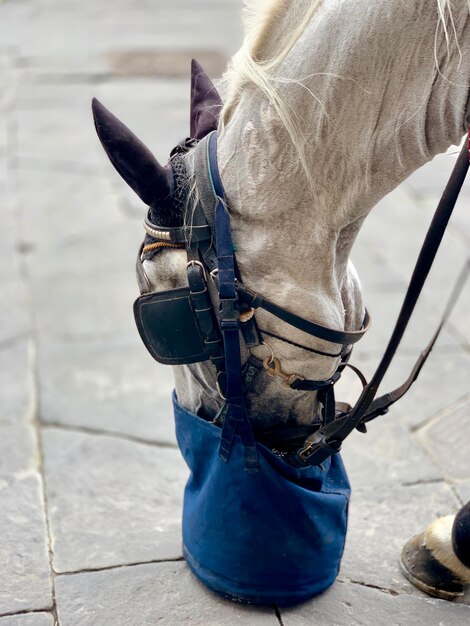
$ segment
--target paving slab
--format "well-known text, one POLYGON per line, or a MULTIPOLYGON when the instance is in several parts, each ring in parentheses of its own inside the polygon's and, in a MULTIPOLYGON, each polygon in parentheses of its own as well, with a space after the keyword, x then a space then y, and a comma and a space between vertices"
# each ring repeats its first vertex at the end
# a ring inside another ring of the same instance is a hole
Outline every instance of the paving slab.
MULTIPOLYGON (((363 285, 364 300, 373 317, 373 325, 370 332, 357 347, 357 352, 372 351, 388 339, 395 320, 421 246, 444 185, 443 181, 440 191, 426 201, 418 201, 413 191, 406 187, 406 183, 400 186, 378 203, 366 219, 352 251, 352 256, 363 285)), ((430 337, 442 315, 446 300, 449 296, 458 273, 468 257, 468 241, 463 240, 456 221, 454 228, 448 229, 405 337, 403 345, 424 345, 423 338, 430 337)), ((440 345, 458 343, 465 337, 468 344, 468 326, 464 321, 467 310, 464 293, 440 339, 440 345), (452 328, 455 323, 458 333, 452 328)), ((459 209, 466 208, 463 201, 459 209)))
MULTIPOLYGON (((6 116, 4 111, 0 104, 0 110, 2 113, 0 120, 0 163, 3 159, 5 161, 7 156, 8 134, 8 128, 6 116)), ((0 182, 2 185, 0 189, 3 187, 4 179, 3 173, 0 177, 0 182)), ((0 72, 2 72, 2 62, 0 56, 0 72)), ((5 164, 5 162, 0 166, 3 171, 5 164)), ((3 87, 2 83, 0 83, 0 87, 3 87)))
MULTIPOLYGON (((0 221, 3 229, 5 226, 5 221, 10 218, 9 214, 12 200, 9 165, 13 159, 11 151, 14 133, 14 108, 17 85, 17 73, 15 67, 15 50, 3 47, 0 43, 0 221)), ((4 244, 4 237, 0 235, 2 242, 4 244)))
POLYGON ((353 489, 391 484, 396 485, 443 480, 443 472, 430 461, 407 428, 403 425, 392 415, 387 415, 368 426, 368 433, 364 435, 355 430, 344 444, 342 454, 353 489))
MULTIPOLYGON (((364 222, 353 250, 353 259, 355 249, 364 246, 374 251, 379 251, 389 262, 395 272, 408 282, 410 275, 444 187, 446 180, 438 183, 438 191, 430 190, 425 200, 417 198, 412 189, 408 186, 410 178, 405 183, 383 198, 372 210, 364 222)), ((465 260, 466 254, 465 247, 456 229, 449 228, 444 237, 443 241, 428 279, 426 290, 435 296, 434 288, 446 286, 441 280, 449 281, 454 274, 454 267, 448 264, 452 260, 465 260)), ((462 206, 457 212, 465 212, 465 202, 462 206)), ((421 169, 429 168, 429 164, 421 169)))
POLYGON ((167 444, 176 444, 171 394, 173 387, 173 368, 160 365, 153 360, 144 348, 136 332, 130 341, 103 341, 72 343, 55 343, 51 341, 40 342, 38 350, 39 358, 39 410, 41 421, 47 424, 57 424, 113 433, 117 433, 167 444))
MULTIPOLYGON (((448 349, 443 346, 434 349, 415 383, 405 396, 391 408, 388 415, 377 418, 377 424, 397 418, 409 428, 414 429, 420 426, 428 419, 439 414, 448 407, 458 403, 469 394, 470 355, 462 349, 448 349)), ((408 377, 420 352, 413 350, 414 354, 401 354, 397 355, 379 391, 379 395, 389 392, 401 385, 408 377)), ((346 371, 338 386, 337 398, 342 401, 355 402, 359 396, 361 388, 353 374, 346 371)), ((367 357, 354 351, 350 362, 358 366, 369 380, 378 365, 381 355, 367 357)))
MULTIPOLYGON (((0 279, 2 286, 2 298, 0 304, 0 351, 3 345, 8 344, 12 340, 28 337, 30 333, 30 326, 28 316, 28 306, 23 286, 18 275, 13 272, 13 267, 11 272, 3 281, 0 275, 0 279)), ((5 275, 5 271, 0 272, 5 275)))
POLYGON ((22 420, 4 421, 0 420, 0 500, 2 513, 0 524, 0 558, 2 565, 0 572, 0 614, 16 611, 43 608, 51 604, 49 581, 49 563, 41 484, 37 469, 39 462, 37 448, 36 432, 32 424, 22 420))
POLYGON ((24 421, 4 422, 0 421, 0 475, 12 477, 21 477, 27 471, 37 469, 39 460, 37 449, 37 437, 35 427, 30 423, 24 421))
POLYGON ((52 604, 49 567, 49 557, 40 478, 36 472, 29 471, 13 476, 9 473, 0 475, 0 498, 2 515, 0 521, 0 560, 2 564, 0 572, 0 615, 17 611, 26 611, 49 608, 52 604))
POLYGON ((358 273, 362 285, 363 295, 366 306, 370 293, 394 293, 398 299, 406 288, 406 280, 397 269, 394 263, 377 247, 371 247, 367 241, 362 240, 362 230, 352 252, 351 259, 358 273))
POLYGON ((67 57, 83 58, 83 67, 90 67, 90 57, 98 57, 111 49, 148 48, 213 48, 232 53, 241 44, 241 14, 239 2, 223 2, 217 3, 198 3, 197 7, 189 2, 175 3, 170 7, 164 3, 142 4, 123 2, 118 9, 116 5, 106 3, 99 9, 89 8, 83 3, 72 3, 25 2, 23 7, 2 7, 3 18, 0 22, 0 39, 4 45, 15 45, 20 48, 23 58, 35 57, 36 59, 58 57, 65 53, 67 57), (84 50, 88 51, 86 55, 80 53, 84 50))
MULTIPOLYGON (((470 355, 462 350, 456 353, 435 350, 421 372, 418 380, 406 396, 397 404, 393 410, 405 424, 414 429, 420 426, 428 418, 441 414, 447 408, 460 403, 470 392, 469 382, 470 368, 470 355)), ((410 360, 404 370, 408 376, 409 368, 410 360)))
POLYGON ((98 162, 98 155, 93 150, 96 141, 91 112, 91 91, 88 87, 89 94, 82 93, 82 107, 71 110, 67 107, 60 108, 56 107, 36 109, 33 116, 30 111, 19 110, 16 114, 18 126, 18 154, 17 158, 19 166, 35 164, 40 167, 45 167, 48 161, 52 164, 60 163, 67 164, 70 168, 79 167, 91 173, 98 162))
MULTIPOLYGON (((370 329, 360 342, 355 346, 354 353, 356 358, 371 356, 381 357, 384 352, 392 333, 405 296, 405 289, 382 292, 369 291, 365 286, 364 291, 364 300, 372 319, 372 324, 370 329)), ((418 303, 400 346, 398 354, 410 353, 418 355, 430 341, 441 320, 442 312, 435 308, 429 297, 425 295, 418 303)), ((452 327, 447 324, 442 331, 437 343, 439 347, 449 347, 457 350, 461 345, 461 338, 452 333, 452 327)), ((439 300, 442 304, 445 300, 444 295, 439 300)))
POLYGON ((463 481, 465 482, 454 484, 454 488, 457 494, 460 499, 462 504, 464 504, 470 501, 470 480, 463 481))
POLYGON ((32 390, 32 384, 30 366, 31 354, 31 350, 27 341, 24 340, 5 345, 0 350, 0 423, 14 423, 20 418, 25 416, 29 413, 33 395, 32 390))
POLYGON ((92 228, 98 232, 108 229, 111 216, 116 216, 116 209, 130 206, 135 217, 141 222, 146 212, 146 207, 119 177, 104 152, 95 133, 91 112, 91 98, 97 97, 132 129, 143 140, 162 162, 167 162, 170 151, 189 131, 189 78, 184 80, 118 80, 103 84, 71 85, 22 85, 19 94, 20 137, 19 176, 21 183, 19 192, 25 223, 39 229, 40 236, 50 239, 49 230, 55 233, 62 228, 62 240, 70 232, 92 228), (43 133, 47 131, 47 144, 42 141, 43 133))
POLYGON ((46 428, 43 432, 46 487, 49 505, 49 517, 54 557, 54 569, 58 572, 103 568, 126 564, 177 559, 181 557, 181 512, 183 492, 188 473, 178 451, 114 438, 46 428))
POLYGON ((373 488, 353 490, 350 507, 349 526, 344 556, 340 572, 340 579, 398 592, 415 593, 415 589, 402 575, 399 568, 399 557, 401 549, 408 539, 422 530, 436 518, 456 512, 460 506, 448 486, 444 482, 403 487, 387 484, 373 488))
POLYGON ((54 618, 50 613, 38 612, 39 613, 21 614, 0 618, 0 626, 54 626, 54 618))
POLYGON ((470 439, 470 398, 454 409, 440 415, 424 426, 416 434, 423 447, 439 466, 445 477, 450 483, 457 483, 470 482, 470 456, 467 443, 470 439))
MULTIPOLYGON (((27 260, 32 283, 31 288, 35 308, 37 328, 40 335, 65 340, 76 339, 80 340, 100 337, 107 340, 111 338, 135 336, 135 325, 132 309, 133 302, 139 294, 134 269, 138 239, 134 240, 125 232, 120 238, 116 233, 113 256, 105 254, 106 239, 101 237, 99 241, 78 241, 59 257, 54 258, 50 255, 40 263, 36 263, 36 256, 32 253, 27 260)), ((112 248, 111 243, 107 241, 108 248, 112 248)))
POLYGON ((9 109, 13 102, 15 93, 16 85, 15 58, 15 48, 11 47, 8 48, 4 46, 2 40, 2 44, 0 47, 0 82, 1 86, 0 95, 0 110, 4 111, 9 109))
MULTIPOLYGON (((7 183, 8 177, 8 163, 7 158, 5 153, 1 154, 0 151, 0 203, 2 207, 6 207, 8 204, 8 195, 7 197, 8 187, 7 183)), ((6 135, 6 129, 4 125, 4 132, 6 135)))
POLYGON ((134 626, 149 626, 159 623, 169 626, 184 624, 195 626, 231 626, 235 624, 279 626, 273 609, 258 609, 222 600, 202 586, 191 573, 185 563, 161 563, 121 568, 109 571, 60 576, 56 580, 56 593, 58 613, 61 626, 134 626))
POLYGON ((90 176, 106 167, 105 174, 114 171, 99 143, 94 127, 91 110, 91 99, 96 97, 128 126, 144 141, 160 160, 167 160, 171 149, 189 133, 190 59, 188 59, 187 70, 188 75, 186 79, 172 80, 156 77, 151 80, 137 78, 133 81, 118 79, 103 84, 67 85, 59 87, 55 85, 31 84, 21 85, 17 113, 19 127, 18 144, 18 162, 20 167, 36 168, 53 170, 55 164, 68 165, 70 170, 79 168, 90 176))
POLYGON ((9 200, 7 194, 0 189, 0 283, 2 287, 2 297, 0 301, 0 347, 11 339, 27 335, 29 331, 28 307, 23 287, 16 245, 17 235, 17 226, 14 219, 13 210, 9 200))
POLYGON ((446 601, 401 595, 396 596, 359 585, 337 583, 323 595, 297 608, 281 610, 283 626, 323 626, 327 624, 333 626, 368 626, 372 624, 386 624, 396 626, 420 626, 426 625, 461 626, 470 622, 470 607, 450 603, 446 601))
MULTIPOLYGON (((457 304, 452 314, 450 324, 451 328, 455 329, 455 336, 469 353, 470 349, 470 326, 469 321, 470 299, 470 289, 467 282, 467 284, 460 296, 457 304)), ((469 238, 465 245, 466 245, 467 251, 470 247, 470 227, 468 227, 469 238)), ((455 272, 460 272, 462 268, 462 263, 455 268, 455 272)))
MULTIPOLYGON (((100 248, 102 245, 101 238, 110 239, 120 231, 132 235, 141 235, 140 223, 135 225, 128 221, 120 209, 120 201, 113 187, 114 182, 98 175, 87 175, 74 166, 64 166, 61 171, 56 162, 54 171, 39 168, 32 170, 20 169, 16 172, 20 188, 18 198, 21 209, 18 225, 21 230, 22 248, 27 255, 35 254, 36 264, 59 265, 64 262, 65 255, 73 250, 73 246, 87 238, 96 242, 95 257, 98 264, 102 259, 100 248)), ((137 251, 132 249, 132 255, 135 259, 137 251)), ((108 174, 114 171, 110 168, 108 174)))

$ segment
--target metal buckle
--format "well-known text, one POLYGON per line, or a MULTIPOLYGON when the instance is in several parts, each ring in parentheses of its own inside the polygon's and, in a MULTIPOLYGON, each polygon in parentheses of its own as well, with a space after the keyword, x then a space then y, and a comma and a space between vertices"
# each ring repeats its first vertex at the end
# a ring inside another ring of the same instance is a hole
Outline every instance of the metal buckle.
POLYGON ((219 314, 222 328, 234 328, 239 326, 239 321, 240 317, 236 306, 238 301, 237 302, 237 298, 221 298, 219 304, 219 314))
POLYGON ((299 450, 297 454, 302 461, 307 462, 311 460, 313 456, 316 456, 315 465, 319 465, 328 458, 334 454, 338 453, 341 449, 341 442, 338 446, 327 442, 327 438, 320 430, 315 433, 313 438, 309 443, 299 450))
POLYGON ((298 455, 302 461, 307 462, 314 452, 316 447, 316 445, 312 444, 310 444, 299 450, 298 455))
POLYGON ((205 268, 202 262, 194 260, 191 260, 186 264, 186 268, 188 268, 191 266, 198 266, 202 271, 202 275, 205 282, 207 282, 207 276, 205 268))

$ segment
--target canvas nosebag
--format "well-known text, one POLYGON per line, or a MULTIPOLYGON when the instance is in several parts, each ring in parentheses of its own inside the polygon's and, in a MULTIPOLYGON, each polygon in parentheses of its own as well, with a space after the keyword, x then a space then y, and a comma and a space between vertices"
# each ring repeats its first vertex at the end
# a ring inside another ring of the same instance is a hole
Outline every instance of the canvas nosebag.
POLYGON ((226 429, 235 430, 228 456, 223 450, 228 444, 220 428, 200 418, 181 407, 175 396, 174 406, 178 444, 191 472, 185 491, 183 519, 183 547, 185 560, 197 577, 211 589, 234 600, 260 604, 285 606, 302 602, 327 589, 337 577, 345 542, 350 489, 345 469, 339 455, 330 458, 321 466, 293 467, 264 446, 254 441, 249 443, 249 427, 229 410, 226 429))
MULTIPOLYGON (((224 407, 220 414, 224 418, 211 423, 185 409, 173 397, 178 445, 191 472, 185 491, 183 519, 183 546, 185 559, 195 575, 213 591, 235 600, 258 604, 292 605, 306 600, 328 588, 337 576, 345 542, 350 488, 346 472, 339 454, 329 457, 321 465, 293 464, 256 439, 247 417, 244 399, 247 383, 247 366, 242 367, 240 352, 240 326, 235 261, 228 213, 216 163, 216 137, 215 133, 197 149, 207 149, 207 170, 213 192, 218 291, 220 303, 220 331, 224 366, 220 368, 223 376, 224 407)), ((252 366, 252 376, 259 372, 252 366)))

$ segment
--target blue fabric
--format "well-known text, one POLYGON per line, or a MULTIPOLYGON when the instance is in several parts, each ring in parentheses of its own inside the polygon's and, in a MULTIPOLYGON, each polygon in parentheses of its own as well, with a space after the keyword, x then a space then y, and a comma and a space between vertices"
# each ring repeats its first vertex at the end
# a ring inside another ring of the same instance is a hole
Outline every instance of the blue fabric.
POLYGON ((245 449, 239 436, 234 437, 231 453, 226 462, 219 457, 221 429, 181 407, 174 395, 174 407, 178 444, 191 472, 185 491, 183 519, 183 537, 184 555, 189 566, 198 578, 215 592, 239 601, 265 605, 274 604, 286 606, 303 602, 328 588, 337 576, 345 542, 350 485, 340 455, 335 455, 320 467, 293 468, 261 444, 257 444, 259 470, 254 473, 246 470, 245 449))
MULTIPOLYGON (((218 264, 218 286, 220 305, 220 323, 224 346, 226 387, 224 391, 226 409, 219 453, 221 458, 227 462, 230 456, 235 436, 241 437, 245 447, 245 465, 247 470, 253 472, 258 471, 258 456, 255 443, 244 405, 242 366, 240 348, 240 326, 238 308, 235 304, 237 295, 235 278, 235 262, 229 215, 228 211, 222 199, 218 196, 215 216, 216 244, 218 264)), ((217 138, 214 133, 211 138, 217 138)))

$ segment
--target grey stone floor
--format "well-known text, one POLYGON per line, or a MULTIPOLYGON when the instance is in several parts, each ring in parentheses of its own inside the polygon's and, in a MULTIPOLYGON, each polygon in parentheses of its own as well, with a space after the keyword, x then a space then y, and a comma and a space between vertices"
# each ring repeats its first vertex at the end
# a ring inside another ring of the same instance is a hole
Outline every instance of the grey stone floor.
MULTIPOLYGON (((344 452, 354 489, 347 547, 339 581, 324 596, 293 610, 255 610, 225 602, 211 595, 191 576, 182 560, 180 541, 181 495, 187 472, 175 445, 169 399, 171 371, 155 365, 138 341, 130 308, 137 291, 132 268, 142 233, 140 224, 144 210, 110 168, 95 137, 90 114, 90 98, 96 95, 141 135, 162 159, 188 127, 188 66, 192 54, 202 59, 215 77, 241 41, 240 0, 138 0, 103 0, 94 3, 75 0, 0 0, 0 468, 0 626, 114 626, 150 624, 283 624, 289 626, 304 624, 440 624, 446 626, 470 623, 469 599, 453 604, 426 598, 403 579, 396 564, 402 542, 437 516, 455 511, 470 495, 470 388, 469 290, 464 295, 415 389, 392 413, 370 428, 369 436, 353 435, 344 452)), ((445 154, 417 173, 372 212, 353 251, 375 322, 369 335, 356 350, 356 362, 370 373, 390 332, 423 233, 454 158, 445 154)), ((398 382, 432 330, 450 290, 454 267, 468 256, 470 238, 469 189, 468 183, 416 316, 388 381, 398 382)), ((344 394, 351 394, 355 384, 345 381, 344 394)))

